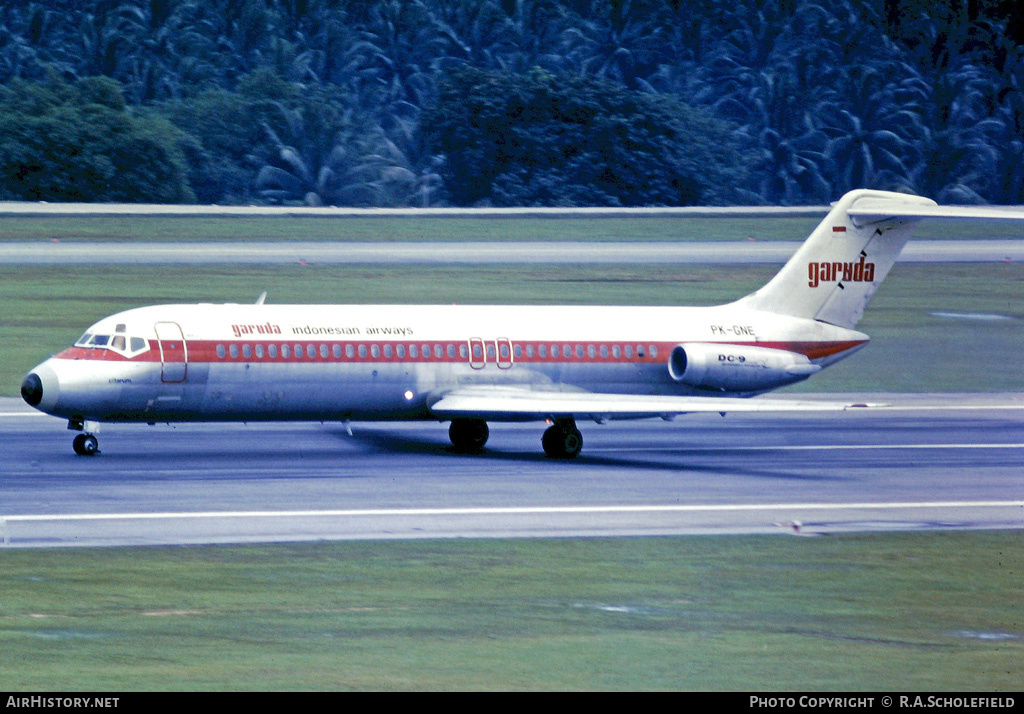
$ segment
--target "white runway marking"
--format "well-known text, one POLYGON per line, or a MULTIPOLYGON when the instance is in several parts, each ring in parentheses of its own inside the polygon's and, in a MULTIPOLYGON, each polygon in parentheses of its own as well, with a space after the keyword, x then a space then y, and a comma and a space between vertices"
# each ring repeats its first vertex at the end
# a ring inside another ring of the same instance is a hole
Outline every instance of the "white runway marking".
POLYGON ((865 503, 790 503, 768 504, 671 505, 516 507, 329 510, 271 511, 250 511, 84 514, 45 514, 0 516, 0 522, 115 520, 204 519, 213 518, 322 518, 326 517, 441 516, 584 514, 632 513, 674 513, 776 511, 814 510, 819 511, 916 509, 1001 508, 1024 508, 1024 500, 1004 501, 962 501, 865 503))
POLYGON ((970 443, 960 443, 956 444, 878 444, 866 445, 862 444, 842 445, 774 445, 706 447, 691 448, 684 445, 675 445, 640 447, 586 448, 586 453, 603 452, 651 452, 684 450, 688 452, 759 451, 821 451, 844 450, 921 450, 948 449, 1024 449, 1024 443, 1011 443, 1007 444, 991 443, 986 444, 970 443))

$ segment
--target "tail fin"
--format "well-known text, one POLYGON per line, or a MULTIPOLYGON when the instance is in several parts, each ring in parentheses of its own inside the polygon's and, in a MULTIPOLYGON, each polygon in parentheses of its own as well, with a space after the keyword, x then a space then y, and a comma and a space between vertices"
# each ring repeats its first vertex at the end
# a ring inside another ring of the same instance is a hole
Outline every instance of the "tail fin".
POLYGON ((873 296, 893 265, 916 224, 939 207, 929 199, 903 194, 866 190, 855 190, 844 195, 778 274, 765 286, 739 301, 745 307, 781 314, 817 320, 850 329, 856 326, 873 296))
POLYGON ((923 218, 940 218, 1024 221, 1024 209, 966 206, 940 206, 929 199, 911 195, 862 189, 849 192, 840 199, 823 221, 776 276, 764 287, 739 301, 743 307, 816 320, 851 329, 856 326, 873 296, 893 265, 916 224, 923 218))

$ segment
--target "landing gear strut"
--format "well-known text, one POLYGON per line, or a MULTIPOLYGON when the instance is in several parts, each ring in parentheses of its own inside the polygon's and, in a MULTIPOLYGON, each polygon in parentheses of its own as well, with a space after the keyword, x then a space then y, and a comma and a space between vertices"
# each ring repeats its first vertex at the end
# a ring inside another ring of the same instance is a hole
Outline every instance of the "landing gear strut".
POLYGON ((577 428, 573 418, 557 419, 554 424, 545 431, 542 438, 542 445, 546 455, 551 458, 564 459, 573 459, 580 453, 582 446, 582 434, 577 428))
POLYGON ((90 456, 99 453, 98 446, 98 440, 94 435, 84 433, 76 436, 73 441, 73 448, 76 454, 84 456, 90 456))
POLYGON ((449 430, 449 437, 456 451, 463 453, 474 453, 480 451, 487 441, 489 434, 487 423, 483 419, 465 418, 457 418, 452 420, 449 430))

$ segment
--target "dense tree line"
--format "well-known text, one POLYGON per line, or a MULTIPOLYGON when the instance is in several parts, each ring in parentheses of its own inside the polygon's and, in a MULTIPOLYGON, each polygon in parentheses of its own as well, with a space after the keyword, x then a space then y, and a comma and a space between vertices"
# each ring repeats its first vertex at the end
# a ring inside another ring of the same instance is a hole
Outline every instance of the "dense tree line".
POLYGON ((1018 0, 225 0, 52 0, 34 3, 0 0, 0 199, 199 202, 279 202, 342 205, 680 205, 694 203, 817 203, 859 186, 911 191, 951 202, 1024 203, 1024 13, 1018 0))

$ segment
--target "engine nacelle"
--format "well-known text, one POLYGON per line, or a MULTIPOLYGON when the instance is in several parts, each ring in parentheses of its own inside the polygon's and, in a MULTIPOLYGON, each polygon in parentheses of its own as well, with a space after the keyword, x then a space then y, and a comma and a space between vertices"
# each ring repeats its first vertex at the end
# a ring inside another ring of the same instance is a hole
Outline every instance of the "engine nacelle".
POLYGON ((822 367, 811 363, 805 355, 784 350, 748 345, 688 343, 675 346, 669 355, 668 368, 670 375, 675 381, 703 389, 740 392, 759 391, 782 386, 800 381, 819 371, 822 367))

